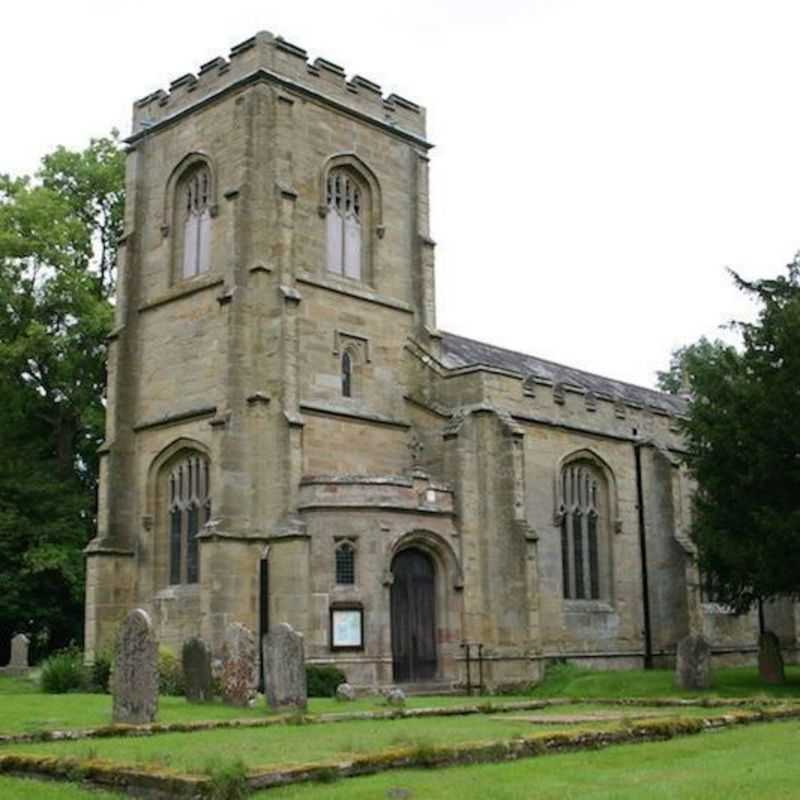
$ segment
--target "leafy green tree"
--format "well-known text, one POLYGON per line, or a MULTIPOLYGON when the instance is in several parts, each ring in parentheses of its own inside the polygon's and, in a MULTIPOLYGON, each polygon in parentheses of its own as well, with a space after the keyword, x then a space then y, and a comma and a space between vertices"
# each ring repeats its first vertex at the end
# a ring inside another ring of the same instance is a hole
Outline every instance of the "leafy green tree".
POLYGON ((124 157, 115 134, 93 141, 80 153, 61 147, 44 158, 35 178, 0 176, 0 453, 0 644, 19 629, 33 633, 44 650, 80 638, 82 625, 83 549, 94 529, 98 449, 104 429, 105 339, 112 326, 116 249, 122 226, 124 173, 124 157))
POLYGON ((692 390, 685 427, 689 466, 697 483, 693 527, 702 572, 711 577, 718 599, 741 614, 762 601, 779 597, 800 598, 800 262, 797 258, 786 269, 786 273, 770 279, 747 281, 732 273, 737 286, 757 301, 760 309, 754 323, 735 323, 742 336, 741 348, 704 340, 675 354, 671 368, 660 383, 666 389, 674 387, 676 374, 683 372, 692 390))

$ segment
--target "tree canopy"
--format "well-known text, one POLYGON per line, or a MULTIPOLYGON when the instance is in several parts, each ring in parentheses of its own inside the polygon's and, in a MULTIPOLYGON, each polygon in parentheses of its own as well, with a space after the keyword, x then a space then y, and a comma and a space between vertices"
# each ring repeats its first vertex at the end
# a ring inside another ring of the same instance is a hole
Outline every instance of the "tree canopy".
POLYGON ((112 326, 116 249, 122 226, 124 179, 124 157, 115 134, 92 141, 82 152, 61 147, 44 158, 35 177, 14 178, 0 174, 0 453, 0 644, 15 632, 30 632, 41 650, 81 638, 83 607, 83 548, 94 532, 97 473, 97 449, 104 435, 105 340, 112 326))
POLYGON ((732 272, 736 285, 757 300, 760 309, 754 323, 734 322, 741 334, 741 348, 705 340, 675 353, 669 372, 660 374, 661 387, 671 391, 688 382, 690 394, 688 415, 684 425, 688 449, 687 463, 696 481, 693 527, 702 572, 711 578, 717 599, 742 613, 759 601, 779 597, 800 598, 800 261, 796 258, 779 277, 748 282, 732 272))

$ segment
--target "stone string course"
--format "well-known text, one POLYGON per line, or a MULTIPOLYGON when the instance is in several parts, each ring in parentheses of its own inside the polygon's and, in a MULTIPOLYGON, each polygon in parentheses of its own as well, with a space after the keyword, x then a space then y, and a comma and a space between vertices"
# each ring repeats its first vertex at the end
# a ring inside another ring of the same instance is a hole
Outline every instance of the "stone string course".
MULTIPOLYGON (((394 748, 344 761, 329 761, 293 767, 254 768, 248 774, 248 788, 252 791, 304 782, 361 776, 401 768, 438 767, 484 763, 496 763, 543 755, 598 749, 616 745, 659 741, 747 724, 800 718, 800 704, 785 707, 742 711, 702 718, 678 719, 636 722, 622 730, 539 734, 507 740, 497 740, 448 746, 394 748)), ((156 798, 179 797, 208 797, 214 789, 209 778, 160 769, 152 769, 104 760, 53 757, 8 753, 0 756, 0 773, 46 778, 72 782, 80 780, 105 788, 112 788, 132 795, 156 798)))

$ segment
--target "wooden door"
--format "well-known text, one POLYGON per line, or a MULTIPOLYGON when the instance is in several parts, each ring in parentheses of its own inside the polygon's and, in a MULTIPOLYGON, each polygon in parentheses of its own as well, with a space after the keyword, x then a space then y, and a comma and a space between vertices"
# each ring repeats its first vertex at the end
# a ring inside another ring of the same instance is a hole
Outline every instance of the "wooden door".
POLYGON ((412 682, 435 678, 437 667, 435 631, 435 576, 434 565, 430 557, 420 550, 408 549, 398 554, 393 561, 392 568, 394 579, 391 589, 391 614, 393 666, 393 677, 396 682, 412 682))

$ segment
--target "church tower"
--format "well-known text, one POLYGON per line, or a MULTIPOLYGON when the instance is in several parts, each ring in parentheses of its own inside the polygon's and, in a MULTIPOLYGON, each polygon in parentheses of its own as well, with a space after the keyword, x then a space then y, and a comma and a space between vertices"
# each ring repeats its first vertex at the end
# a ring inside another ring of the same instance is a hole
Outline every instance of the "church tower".
MULTIPOLYGON (((450 499, 421 474, 392 487, 379 476, 408 474, 412 460, 404 401, 404 349, 409 336, 435 350, 433 247, 428 228, 428 150, 424 109, 358 75, 347 81, 344 70, 264 31, 231 49, 229 59, 217 58, 135 103, 128 149, 125 231, 121 242, 115 327, 110 337, 107 438, 103 446, 98 534, 87 549, 86 644, 89 655, 106 645, 123 614, 136 605, 150 610, 160 642, 178 652, 184 639, 200 635, 218 652, 228 622, 242 622, 257 633, 272 622, 289 622, 306 635, 308 654, 330 653, 329 622, 335 609, 362 610, 362 642, 378 636, 388 610, 364 614, 372 599, 359 591, 372 574, 380 587, 381 556, 364 532, 391 525, 391 511, 375 520, 368 509, 405 492, 416 510, 418 492, 425 488, 433 517, 450 499)), ((451 525, 451 515, 440 513, 440 524, 451 525)))

